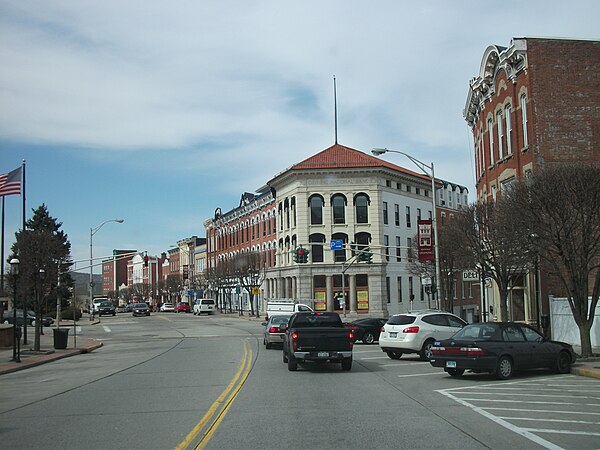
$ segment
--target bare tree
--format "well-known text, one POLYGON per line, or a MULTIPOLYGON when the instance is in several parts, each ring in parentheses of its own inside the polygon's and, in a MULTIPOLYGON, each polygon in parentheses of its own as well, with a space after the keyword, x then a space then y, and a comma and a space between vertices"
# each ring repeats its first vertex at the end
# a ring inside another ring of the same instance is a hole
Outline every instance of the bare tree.
POLYGON ((591 338, 590 333, 600 293, 600 182, 600 166, 562 164, 547 167, 538 171, 529 178, 516 183, 508 196, 507 200, 525 227, 529 227, 530 242, 543 263, 544 270, 560 282, 574 318, 580 333, 582 356, 586 357, 592 355, 591 338))
POLYGON ((250 309, 251 315, 255 315, 259 318, 259 310, 258 303, 256 303, 256 314, 254 308, 254 290, 260 287, 265 278, 266 262, 266 255, 261 252, 247 252, 236 255, 233 262, 234 273, 241 287, 247 291, 250 297, 250 309))
POLYGON ((515 219, 515 213, 504 200, 499 199, 495 202, 475 204, 458 212, 454 218, 456 226, 452 228, 453 239, 458 239, 467 253, 464 257, 472 260, 476 263, 483 274, 492 278, 496 282, 500 297, 500 321, 508 321, 508 297, 511 284, 517 276, 525 273, 530 265, 532 258, 531 253, 523 250, 527 247, 527 232, 518 228, 523 223, 515 219))

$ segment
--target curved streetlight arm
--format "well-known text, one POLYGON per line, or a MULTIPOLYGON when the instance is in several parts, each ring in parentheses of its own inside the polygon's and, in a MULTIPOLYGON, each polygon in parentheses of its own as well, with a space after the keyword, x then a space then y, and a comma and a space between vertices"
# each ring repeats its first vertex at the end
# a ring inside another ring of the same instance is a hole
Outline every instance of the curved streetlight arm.
POLYGON ((105 221, 96 227, 95 228, 91 228, 90 231, 91 236, 95 235, 102 227, 103 226, 108 223, 113 222, 119 223, 123 223, 125 221, 122 219, 111 219, 105 221))
POLYGON ((433 178, 433 163, 427 164, 423 162, 404 152, 395 150, 390 150, 386 148, 372 148, 372 155, 378 156, 388 152, 397 153, 403 155, 413 162, 423 172, 428 176, 433 178), (426 169, 430 169, 431 173, 426 171, 426 169))

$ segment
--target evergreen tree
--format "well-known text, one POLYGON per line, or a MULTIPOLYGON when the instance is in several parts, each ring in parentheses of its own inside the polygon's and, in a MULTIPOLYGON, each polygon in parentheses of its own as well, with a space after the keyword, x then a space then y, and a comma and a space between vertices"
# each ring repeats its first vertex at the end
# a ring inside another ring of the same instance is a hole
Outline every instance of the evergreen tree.
POLYGON ((36 315, 34 350, 40 350, 41 317, 46 310, 46 302, 56 306, 56 296, 59 295, 65 303, 70 295, 68 288, 74 285, 71 276, 65 270, 70 258, 70 243, 67 236, 61 229, 62 223, 51 217, 45 204, 43 204, 33 211, 33 217, 26 222, 25 230, 21 230, 16 233, 16 239, 12 247, 9 261, 13 258, 18 258, 20 262, 19 276, 17 282, 17 295, 18 301, 23 309, 33 309, 36 315), (61 273, 60 288, 61 292, 57 292, 59 269, 61 273))

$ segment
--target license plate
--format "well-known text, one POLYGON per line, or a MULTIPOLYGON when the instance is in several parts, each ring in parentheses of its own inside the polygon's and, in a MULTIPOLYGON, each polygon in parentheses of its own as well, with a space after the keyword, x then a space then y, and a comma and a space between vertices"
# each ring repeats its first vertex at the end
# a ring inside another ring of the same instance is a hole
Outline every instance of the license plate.
POLYGON ((390 332, 389 335, 390 338, 396 338, 397 336, 397 332, 390 332))
POLYGON ((446 367, 449 368, 456 368, 456 361, 446 361, 446 367))
POLYGON ((320 357, 329 357, 329 352, 318 352, 317 356, 320 357))

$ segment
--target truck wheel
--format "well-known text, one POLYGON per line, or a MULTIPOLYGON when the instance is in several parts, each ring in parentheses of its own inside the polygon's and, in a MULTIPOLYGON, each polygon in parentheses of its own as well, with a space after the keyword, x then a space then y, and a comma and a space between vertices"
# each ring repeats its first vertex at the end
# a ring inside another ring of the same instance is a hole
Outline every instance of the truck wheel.
POLYGON ((288 362, 288 358, 287 355, 285 351, 283 351, 283 363, 287 363, 288 362))
POLYGON ((288 363, 288 371, 296 371, 297 369, 297 361, 295 357, 291 355, 289 355, 287 365, 288 363))
POLYGON ((372 344, 375 340, 374 336, 372 332, 367 332, 363 335, 362 342, 365 344, 372 344))
POLYGON ((352 357, 348 357, 350 358, 345 358, 343 359, 341 364, 344 371, 350 371, 352 366, 352 357))

